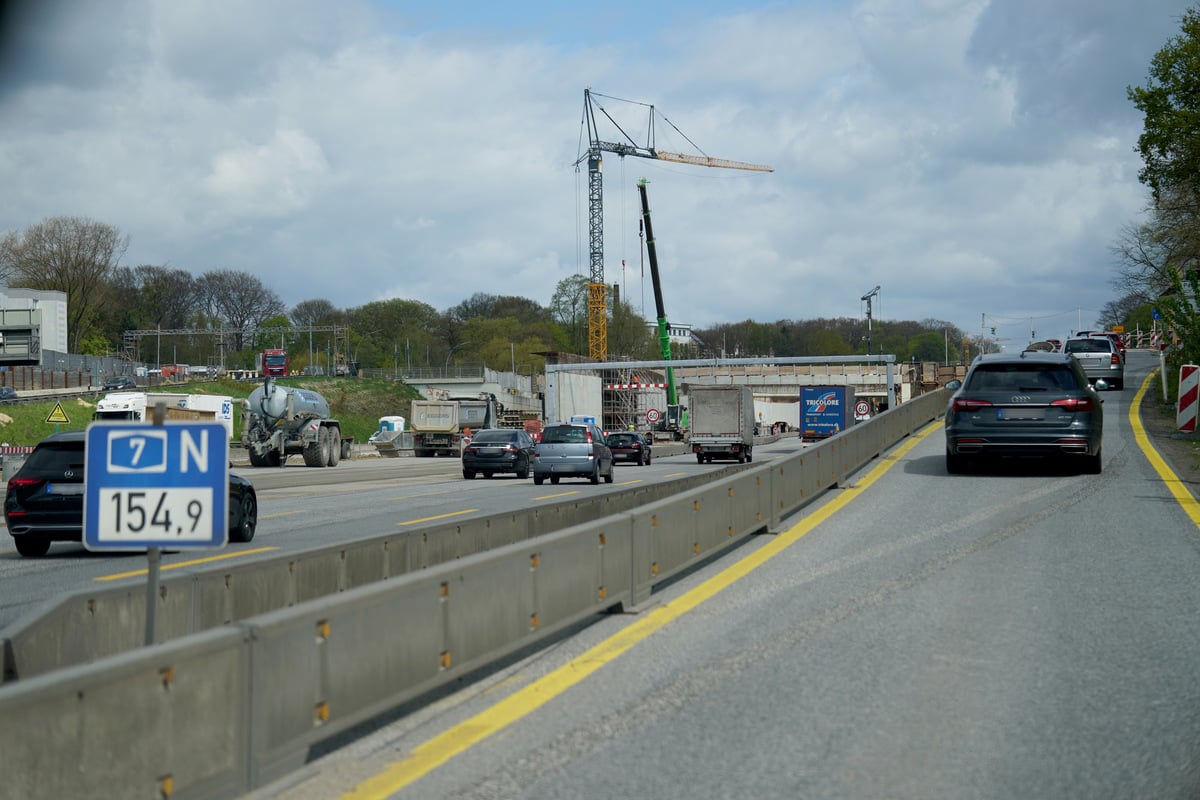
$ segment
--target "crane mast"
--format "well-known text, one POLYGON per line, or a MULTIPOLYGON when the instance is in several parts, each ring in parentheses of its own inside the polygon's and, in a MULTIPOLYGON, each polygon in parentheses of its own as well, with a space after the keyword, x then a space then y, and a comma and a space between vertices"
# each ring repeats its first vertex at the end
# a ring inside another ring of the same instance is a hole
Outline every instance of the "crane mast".
MULTIPOLYGON (((637 103, 647 107, 649 114, 647 142, 643 144, 634 141, 595 99, 598 95, 593 94, 589 88, 584 90, 584 123, 588 132, 588 150, 576 163, 576 167, 586 159, 588 166, 589 223, 588 354, 592 361, 607 361, 607 287, 604 274, 602 153, 609 152, 622 156, 632 156, 700 166, 726 168, 762 172, 773 172, 773 168, 765 165, 709 157, 703 154, 693 155, 657 150, 654 138, 655 109, 653 105, 637 103), (606 141, 601 139, 597 122, 597 109, 623 137, 624 141, 606 141)), ((682 135, 674 125, 663 119, 682 135)))

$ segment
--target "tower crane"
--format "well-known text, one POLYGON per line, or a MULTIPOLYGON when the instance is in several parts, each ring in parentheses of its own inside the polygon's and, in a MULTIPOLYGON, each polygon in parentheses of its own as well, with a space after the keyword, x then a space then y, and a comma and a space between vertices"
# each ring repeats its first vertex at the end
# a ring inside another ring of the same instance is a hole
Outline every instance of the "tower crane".
MULTIPOLYGON (((715 158, 703 154, 695 155, 658 150, 655 143, 655 106, 637 102, 648 109, 647 139, 642 145, 630 137, 595 98, 603 98, 634 103, 594 93, 589 89, 584 90, 584 124, 587 129, 589 142, 587 152, 576 161, 576 167, 586 160, 588 165, 589 223, 589 251, 588 318, 589 358, 595 362, 607 359, 607 287, 604 276, 602 152, 612 152, 622 157, 631 156, 701 166, 764 172, 773 172, 773 168, 765 165, 715 158), (597 122, 597 112, 610 121, 624 141, 606 141, 601 139, 597 122)), ((696 145, 664 116, 664 121, 691 144, 696 145)))

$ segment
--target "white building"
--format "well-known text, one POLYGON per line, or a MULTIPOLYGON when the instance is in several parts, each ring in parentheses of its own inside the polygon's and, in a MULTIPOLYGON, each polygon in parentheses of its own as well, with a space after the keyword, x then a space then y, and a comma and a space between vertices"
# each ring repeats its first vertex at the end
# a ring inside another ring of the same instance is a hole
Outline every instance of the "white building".
MULTIPOLYGON (((672 323, 668 322, 668 332, 669 340, 672 345, 684 345, 703 346, 703 342, 696 337, 692 331, 692 325, 684 323, 672 323)), ((658 335, 658 327, 657 322, 646 321, 647 327, 656 340, 658 335)))
POLYGON ((43 350, 66 353, 68 349, 67 310, 67 297, 64 292, 2 287, 0 291, 0 367, 41 364, 43 350))

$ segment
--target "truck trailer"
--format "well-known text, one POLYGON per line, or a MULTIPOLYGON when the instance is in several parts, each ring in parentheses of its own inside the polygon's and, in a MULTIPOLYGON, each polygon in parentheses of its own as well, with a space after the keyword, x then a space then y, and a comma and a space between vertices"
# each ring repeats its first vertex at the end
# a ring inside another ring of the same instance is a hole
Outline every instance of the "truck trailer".
POLYGON ((469 398, 451 398, 436 400, 413 400, 409 422, 415 457, 432 457, 438 455, 460 458, 472 431, 496 427, 500 409, 493 395, 488 392, 469 398))
POLYGON ((801 390, 801 410, 800 433, 802 439, 818 439, 827 438, 845 430, 850 424, 853 397, 849 394, 846 386, 803 386, 801 390))
POLYGON ((715 459, 734 460, 743 463, 752 461, 755 423, 753 393, 749 386, 741 385, 723 385, 719 386, 692 386, 688 394, 690 419, 689 443, 698 463, 710 462, 715 459))
POLYGON ((233 400, 231 396, 186 394, 163 392, 118 392, 108 394, 99 400, 93 415, 93 420, 128 421, 148 421, 154 407, 160 402, 165 405, 166 419, 192 421, 216 421, 224 425, 231 440, 233 436, 233 400))

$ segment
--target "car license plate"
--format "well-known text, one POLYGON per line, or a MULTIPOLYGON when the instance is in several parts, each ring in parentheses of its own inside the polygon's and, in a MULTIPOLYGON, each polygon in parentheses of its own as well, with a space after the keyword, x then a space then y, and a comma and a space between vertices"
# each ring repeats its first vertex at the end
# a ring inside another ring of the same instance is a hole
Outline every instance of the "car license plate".
POLYGON ((1020 420, 1024 421, 1031 420, 1043 420, 1045 417, 1044 409, 1038 408, 1002 408, 997 409, 997 420, 1006 421, 1020 420))
POLYGON ((80 483, 47 483, 46 488, 46 494, 55 495, 82 495, 84 492, 84 485, 80 483))

